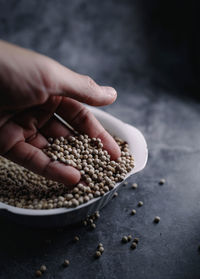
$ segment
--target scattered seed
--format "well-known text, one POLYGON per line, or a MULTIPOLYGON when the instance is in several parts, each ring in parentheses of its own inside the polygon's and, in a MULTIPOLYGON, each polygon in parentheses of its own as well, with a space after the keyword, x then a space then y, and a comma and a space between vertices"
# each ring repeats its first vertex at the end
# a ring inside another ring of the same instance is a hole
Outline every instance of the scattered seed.
POLYGON ((96 259, 101 257, 101 252, 100 251, 96 251, 94 256, 96 259))
POLYGON ((131 215, 135 215, 136 214, 136 210, 134 208, 131 212, 131 215))
POLYGON ((133 243, 134 241, 137 245, 139 241, 139 238, 134 238, 133 243))
POLYGON ((102 246, 98 248, 98 251, 102 252, 101 253, 101 255, 104 251, 104 247, 102 246))
POLYGON ((165 184, 166 181, 163 177, 161 180, 160 178, 159 184, 161 185, 165 184))
POLYGON ((116 192, 113 194, 113 198, 117 197, 118 195, 118 193, 116 192))
POLYGON ((42 265, 40 268, 40 270, 42 273, 46 271, 47 269, 45 265, 42 265))
POLYGON ((143 202, 141 201, 138 202, 138 207, 142 207, 143 206, 143 202))
POLYGON ((124 243, 127 243, 128 241, 128 237, 127 236, 123 236, 121 240, 123 244, 124 243))
POLYGON ((78 236, 75 236, 74 238, 74 242, 78 242, 80 240, 78 236))
POLYGON ((42 272, 39 270, 38 269, 35 273, 36 277, 38 277, 42 276, 42 272))
POLYGON ((157 215, 154 219, 154 223, 159 223, 160 221, 160 217, 158 216, 157 215))
POLYGON ((94 223, 91 224, 91 229, 95 229, 96 228, 96 224, 94 223))
POLYGON ((88 226, 87 221, 84 220, 83 223, 84 226, 87 226, 87 224, 88 226))
POLYGON ((135 243, 134 241, 131 245, 131 249, 136 249, 137 245, 136 241, 135 243))
POLYGON ((103 247, 103 244, 101 243, 99 243, 97 248, 103 247))
POLYGON ((133 183, 132 185, 132 189, 137 189, 138 188, 138 184, 137 183, 133 183))
POLYGON ((69 260, 65 259, 63 263, 64 268, 65 267, 68 267, 70 263, 69 260))
POLYGON ((128 241, 131 241, 132 237, 131 235, 128 235, 127 239, 128 237, 128 241))
POLYGON ((123 186, 126 186, 128 183, 126 180, 123 184, 123 186))

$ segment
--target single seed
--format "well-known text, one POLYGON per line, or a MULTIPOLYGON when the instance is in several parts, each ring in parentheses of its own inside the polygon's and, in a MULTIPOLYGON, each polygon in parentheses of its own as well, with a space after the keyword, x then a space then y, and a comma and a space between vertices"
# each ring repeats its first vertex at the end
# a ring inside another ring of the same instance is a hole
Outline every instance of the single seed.
POLYGON ((101 247, 103 247, 103 244, 101 243, 99 243, 97 247, 99 249, 101 247))
POLYGON ((104 251, 104 247, 102 246, 100 247, 99 247, 98 251, 102 252, 101 253, 101 255, 104 251))
POLYGON ((80 240, 78 236, 75 236, 74 238, 74 242, 78 242, 80 240))
POLYGON ((94 256, 96 259, 101 257, 101 252, 100 251, 96 251, 94 256))
POLYGON ((135 242, 134 241, 131 245, 131 249, 135 249, 137 247, 137 243, 135 242))
POLYGON ((131 235, 128 235, 127 239, 129 240, 127 241, 131 241, 132 237, 131 235))
POLYGON ((137 245, 139 241, 139 238, 134 238, 133 243, 134 241, 137 245))
POLYGON ((160 217, 158 216, 157 215, 154 219, 154 223, 159 223, 160 221, 160 217))
POLYGON ((113 194, 113 198, 117 197, 118 195, 118 193, 116 192, 113 194))
POLYGON ((42 276, 42 272, 39 270, 38 269, 35 273, 36 277, 38 277, 42 276))
POLYGON ((63 265, 64 267, 68 267, 70 263, 69 260, 64 260, 63 265))
POLYGON ((95 229, 96 228, 96 224, 94 223, 91 224, 91 229, 95 229))
POLYGON ((42 265, 40 268, 40 270, 42 273, 46 271, 47 269, 45 265, 42 265))
POLYGON ((143 206, 143 202, 141 201, 138 202, 138 207, 142 207, 143 206))
POLYGON ((128 237, 127 236, 123 236, 121 240, 123 244, 124 243, 127 243, 128 241, 128 237))
POLYGON ((138 184, 137 183, 133 183, 132 185, 132 189, 137 189, 138 188, 138 184))
POLYGON ((166 181, 163 177, 161 180, 160 178, 159 184, 161 185, 165 184, 166 181))
POLYGON ((134 208, 131 212, 131 215, 135 215, 136 214, 136 210, 134 208))

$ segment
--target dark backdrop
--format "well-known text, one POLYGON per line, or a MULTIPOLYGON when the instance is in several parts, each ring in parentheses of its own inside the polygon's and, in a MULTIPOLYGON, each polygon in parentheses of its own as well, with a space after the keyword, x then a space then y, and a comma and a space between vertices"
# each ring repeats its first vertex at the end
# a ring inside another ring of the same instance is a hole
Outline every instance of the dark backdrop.
POLYGON ((200 243, 200 170, 200 104, 193 98, 199 89, 198 77, 199 73, 198 7, 195 1, 190 1, 126 0, 122 1, 112 0, 58 0, 0 0, 0 37, 6 40, 51 56, 70 68, 81 73, 90 75, 99 83, 114 86, 118 92, 118 100, 110 106, 103 108, 122 120, 135 126, 143 132, 147 141, 149 152, 148 164, 142 172, 129 178, 128 185, 119 191, 119 196, 111 201, 102 212, 95 231, 88 231, 80 226, 66 228, 62 230, 41 230, 22 227, 0 217, 0 279, 24 279, 35 278, 34 272, 42 264, 46 264, 48 269, 43 278, 56 279, 72 278, 77 279, 187 279, 199 279, 200 269, 198 247, 200 243), (130 251, 129 246, 120 244, 121 237, 130 233, 141 239, 136 251, 130 251), (98 242, 103 242, 105 250, 103 256, 97 262, 92 258, 98 242), (64 270, 60 264, 67 257, 70 261, 70 267, 64 270), (157 214, 162 218, 158 225, 153 224, 153 219, 157 214), (72 240, 75 235, 80 235, 80 242, 73 245, 72 240), (137 182, 139 186, 136 192, 130 188, 132 182, 137 182), (158 182, 163 176, 166 180, 166 184, 159 187, 158 182), (137 209, 137 204, 140 200, 144 202, 143 208, 137 209), (129 214, 134 207, 138 210, 134 217, 129 214))

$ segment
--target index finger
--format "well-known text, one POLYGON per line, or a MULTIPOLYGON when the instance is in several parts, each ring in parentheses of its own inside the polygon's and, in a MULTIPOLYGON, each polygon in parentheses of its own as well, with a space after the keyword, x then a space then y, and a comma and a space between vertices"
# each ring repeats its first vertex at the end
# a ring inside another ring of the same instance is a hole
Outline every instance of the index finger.
POLYGON ((104 146, 104 150, 105 148, 111 156, 112 159, 115 160, 121 155, 120 149, 119 147, 113 138, 103 127, 100 123, 90 111, 83 105, 79 102, 73 99, 65 97, 63 97, 63 99, 56 111, 57 114, 59 115, 66 121, 74 128, 78 131, 82 133, 88 134, 88 136, 92 138, 92 137, 99 138, 101 139, 104 146))

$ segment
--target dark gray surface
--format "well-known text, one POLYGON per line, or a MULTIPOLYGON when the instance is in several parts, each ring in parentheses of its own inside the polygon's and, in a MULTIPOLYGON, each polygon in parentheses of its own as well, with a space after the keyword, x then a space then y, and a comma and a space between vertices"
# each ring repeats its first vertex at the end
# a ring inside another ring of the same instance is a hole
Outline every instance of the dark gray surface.
MULTIPOLYGON (((200 175, 199 171, 200 163, 200 104, 188 98, 178 95, 174 97, 178 89, 166 89, 156 86, 160 80, 171 80, 170 75, 165 78, 164 71, 159 72, 159 68, 151 68, 147 48, 140 25, 142 14, 137 1, 104 1, 44 1, 0 1, 0 33, 2 38, 49 55, 71 68, 82 73, 90 75, 99 82, 115 86, 119 94, 116 103, 104 109, 140 129, 146 137, 149 149, 149 161, 144 171, 129 179, 130 183, 121 189, 118 197, 112 201, 102 212, 95 231, 89 231, 82 226, 68 227, 62 230, 45 230, 31 229, 15 225, 4 219, 0 218, 0 279, 34 278, 34 271, 42 264, 46 264, 48 270, 42 278, 62 279, 67 278, 80 279, 112 279, 117 278, 128 279, 132 278, 143 279, 195 279, 200 277, 200 255, 197 250, 200 240, 200 175), (135 251, 130 250, 129 244, 123 245, 119 242, 122 236, 130 233, 140 238, 140 243, 135 251), (98 260, 94 260, 92 256, 99 241, 106 247, 103 256, 98 260), (144 201, 144 207, 138 208, 135 216, 130 215, 131 208, 135 208, 139 200, 144 201), (61 263, 66 258, 70 259, 70 266, 66 269, 61 268, 61 263), (156 215, 161 216, 161 222, 156 225, 152 223, 156 215), (132 190, 129 185, 133 182, 137 182, 139 186, 137 190, 132 190), (71 242, 75 235, 80 235, 80 242, 76 244, 71 242), (163 176, 167 182, 162 187, 157 183, 163 176), (151 76, 158 77, 158 82, 152 84, 151 76), (49 238, 52 243, 46 243, 49 238)), ((180 66, 181 55, 175 61, 173 55, 170 61, 164 59, 160 64, 180 66)), ((187 58, 182 63, 183 83, 189 71, 185 65, 187 58)), ((173 83, 169 86, 173 88, 173 83)))

